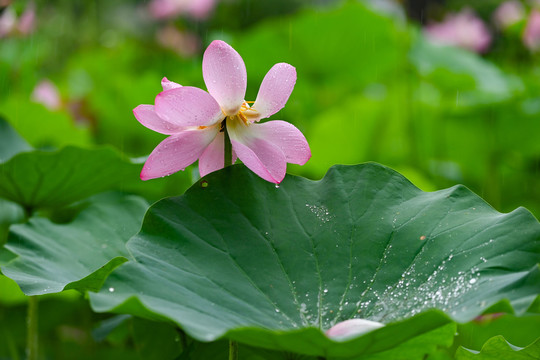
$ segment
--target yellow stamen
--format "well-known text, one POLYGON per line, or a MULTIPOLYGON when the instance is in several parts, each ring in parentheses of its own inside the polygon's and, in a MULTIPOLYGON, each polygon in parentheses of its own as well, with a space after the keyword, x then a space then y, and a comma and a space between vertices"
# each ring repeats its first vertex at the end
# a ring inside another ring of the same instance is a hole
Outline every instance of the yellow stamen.
POLYGON ((244 113, 242 111, 238 113, 238 117, 243 121, 245 125, 250 125, 250 123, 244 113))

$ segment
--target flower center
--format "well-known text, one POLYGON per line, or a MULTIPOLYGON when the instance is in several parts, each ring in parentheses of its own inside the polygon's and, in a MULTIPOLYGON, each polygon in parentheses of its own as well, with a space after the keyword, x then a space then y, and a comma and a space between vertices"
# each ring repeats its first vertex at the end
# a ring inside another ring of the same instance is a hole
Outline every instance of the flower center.
POLYGON ((256 110, 249 106, 250 103, 255 103, 252 101, 244 101, 239 111, 236 115, 230 116, 229 117, 231 120, 236 119, 238 119, 238 121, 243 121, 244 125, 248 126, 253 122, 248 119, 249 114, 247 116, 245 112, 250 111, 255 111, 256 113, 256 110))

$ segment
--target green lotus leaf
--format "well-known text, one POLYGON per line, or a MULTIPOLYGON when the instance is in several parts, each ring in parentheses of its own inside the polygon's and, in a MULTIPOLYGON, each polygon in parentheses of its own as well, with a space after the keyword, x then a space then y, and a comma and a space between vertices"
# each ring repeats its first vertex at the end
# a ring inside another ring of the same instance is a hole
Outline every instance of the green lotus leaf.
MULTIPOLYGON (((437 346, 446 347, 451 344, 453 335, 456 327, 455 323, 450 323, 446 325, 405 342, 399 346, 390 350, 367 356, 340 357, 323 357, 327 360, 335 359, 346 360, 382 360, 393 359, 422 360, 428 355, 437 353, 437 346)), ((211 343, 191 342, 181 358, 183 360, 202 360, 207 359, 226 360, 228 353, 228 341, 224 340, 220 340, 211 343)), ((299 360, 320 360, 321 357, 308 355, 294 354, 288 351, 278 351, 253 347, 243 344, 239 345, 239 360, 288 360, 292 359, 299 360)))
POLYGON ((67 110, 61 110, 51 111, 41 104, 30 101, 27 93, 22 93, 14 92, 0 102, 0 108, 20 135, 34 147, 38 148, 45 147, 49 148, 56 147, 61 147, 69 145, 76 146, 89 146, 92 142, 92 134, 90 128, 77 124, 67 110))
MULTIPOLYGON (((18 222, 22 222, 25 218, 25 214, 23 208, 17 204, 0 198, 0 245, 4 244, 6 240, 8 231, 10 225, 18 222)), ((0 251, 0 263, 2 262, 3 256, 1 248, 0 251)))
POLYGON ((0 163, 6 161, 18 153, 31 150, 30 146, 11 126, 6 120, 0 117, 0 163))
POLYGON ((390 350, 412 339, 445 326, 453 320, 466 323, 502 299, 508 299, 518 314, 524 312, 537 296, 540 273, 537 264, 540 259, 540 224, 527 210, 520 208, 509 214, 501 214, 463 186, 432 192, 423 192, 398 173, 380 165, 371 163, 355 166, 334 166, 320 182, 289 175, 278 188, 260 179, 242 166, 234 166, 212 174, 199 181, 182 196, 159 201, 148 210, 141 231, 126 244, 134 260, 122 265, 109 276, 99 294, 90 294, 91 304, 96 311, 112 311, 174 321, 195 339, 206 341, 227 337, 254 346, 318 356, 337 357, 368 355, 390 350), (322 332, 339 322, 350 318, 361 318, 382 322, 388 326, 344 342, 329 340, 322 332))
POLYGON ((520 316, 504 313, 504 308, 494 313, 490 309, 487 314, 483 315, 468 323, 459 325, 454 345, 458 348, 458 345, 468 349, 480 350, 486 341, 496 336, 500 335, 504 337, 506 341, 516 346, 525 347, 532 343, 540 337, 540 314, 531 313, 530 307, 525 315, 520 316))
POLYGON ((3 274, 15 281, 26 295, 36 295, 59 292, 65 289, 76 289, 82 291, 91 290, 98 291, 108 274, 115 268, 126 261, 130 256, 125 246, 128 239, 138 231, 147 205, 146 201, 136 196, 127 196, 115 193, 106 193, 89 200, 87 206, 72 222, 64 224, 56 224, 45 218, 34 216, 27 223, 12 225, 6 247, 9 251, 18 256, 2 267, 3 274))
POLYGON ((508 343, 503 336, 496 336, 487 341, 480 352, 468 350, 464 348, 460 348, 456 353, 456 360, 532 360, 540 359, 540 338, 525 348, 521 348, 508 343))
POLYGON ((120 189, 132 182, 140 181, 138 175, 141 166, 122 158, 117 151, 110 148, 85 149, 74 147, 67 147, 57 151, 36 151, 21 153, 14 156, 6 162, 0 165, 0 196, 17 203, 28 209, 61 207, 103 191, 114 189, 120 189))
POLYGON ((409 57, 411 62, 418 70, 421 75, 431 80, 438 88, 443 89, 453 94, 451 101, 462 106, 487 105, 508 100, 519 88, 503 71, 494 64, 471 52, 457 47, 438 44, 430 40, 423 35, 418 34, 410 51, 409 57), (454 96, 458 88, 458 99, 454 96))

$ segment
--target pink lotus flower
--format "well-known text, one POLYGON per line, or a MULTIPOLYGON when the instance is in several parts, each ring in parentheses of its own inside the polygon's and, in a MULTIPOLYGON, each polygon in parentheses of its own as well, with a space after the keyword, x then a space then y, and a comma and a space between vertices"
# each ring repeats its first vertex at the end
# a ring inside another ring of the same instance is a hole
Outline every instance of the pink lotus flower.
POLYGON ((296 69, 287 63, 278 63, 271 68, 264 78, 253 106, 248 105, 244 98, 247 85, 247 75, 245 65, 241 57, 233 48, 223 41, 216 40, 209 45, 204 54, 203 61, 203 76, 208 92, 195 87, 181 86, 164 78, 162 82, 164 91, 156 96, 155 105, 140 105, 134 109, 134 114, 139 122, 150 129, 170 136, 161 142, 150 155, 141 172, 141 179, 145 180, 169 175, 183 169, 199 159, 199 170, 201 177, 224 167, 224 137, 223 127, 225 123, 232 145, 232 162, 238 157, 245 165, 263 179, 277 184, 281 182, 286 174, 286 162, 303 165, 311 156, 309 146, 303 134, 294 126, 284 121, 277 120, 258 124, 259 120, 271 116, 283 108, 293 90, 296 80, 296 69))
POLYGON ((536 51, 540 49, 540 11, 534 9, 530 14, 527 23, 525 30, 524 30, 522 39, 524 44, 528 49, 532 51, 536 51))
POLYGON ((425 29, 428 36, 434 41, 447 45, 457 46, 480 53, 486 52, 491 42, 491 35, 484 22, 475 15, 472 10, 466 9, 459 13, 447 15, 442 23, 428 25, 425 29))
POLYGON ((41 80, 35 87, 32 93, 31 98, 34 102, 41 103, 50 110, 57 110, 61 108, 62 102, 60 94, 56 85, 49 80, 41 80))
POLYGON ((20 16, 17 28, 20 34, 27 35, 31 34, 34 31, 36 23, 36 12, 35 5, 33 2, 29 2, 24 12, 20 16))
POLYGON ((35 27, 35 5, 33 2, 29 2, 26 7, 26 8, 19 18, 17 20, 17 15, 14 9, 10 6, 6 7, 0 16, 0 38, 15 34, 28 35, 32 33, 35 27))
POLYGON ((384 324, 378 322, 362 319, 350 319, 339 323, 333 326, 333 327, 326 331, 326 335, 330 338, 336 340, 346 340, 374 330, 380 328, 384 326, 384 324))
POLYGON ((193 33, 186 31, 179 31, 174 25, 169 25, 160 29, 156 34, 156 38, 159 44, 166 48, 172 50, 182 57, 191 57, 196 55, 200 49, 200 39, 193 33))
POLYGON ((8 35, 13 32, 16 27, 17 23, 17 16, 15 10, 11 7, 7 7, 0 15, 0 38, 4 37, 8 35))
POLYGON ((216 0, 153 0, 149 5, 150 14, 157 19, 163 19, 172 18, 180 14, 184 14, 195 19, 206 19, 215 6, 216 0))
POLYGON ((523 5, 520 1, 516 0, 510 0, 506 1, 499 6, 497 8, 493 14, 493 20, 496 26, 500 29, 505 29, 514 24, 522 20, 525 16, 525 10, 523 5))

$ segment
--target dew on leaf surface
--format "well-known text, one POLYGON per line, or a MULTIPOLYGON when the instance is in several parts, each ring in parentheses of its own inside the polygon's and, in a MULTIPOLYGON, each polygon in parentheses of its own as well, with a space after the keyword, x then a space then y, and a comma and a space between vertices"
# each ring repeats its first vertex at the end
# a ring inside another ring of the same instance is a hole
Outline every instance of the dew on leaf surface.
POLYGON ((333 217, 330 213, 328 209, 328 208, 323 205, 320 206, 307 204, 306 205, 310 210, 318 219, 324 223, 329 222, 333 217))

